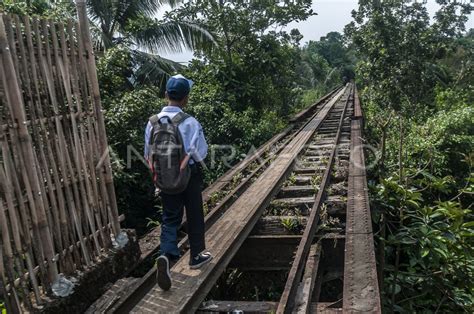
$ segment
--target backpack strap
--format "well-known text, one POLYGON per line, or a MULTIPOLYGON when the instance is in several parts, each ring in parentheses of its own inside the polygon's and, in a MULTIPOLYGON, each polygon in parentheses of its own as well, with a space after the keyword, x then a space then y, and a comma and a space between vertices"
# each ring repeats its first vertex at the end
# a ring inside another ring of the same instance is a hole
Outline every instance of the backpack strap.
MULTIPOLYGON (((191 117, 191 116, 181 111, 174 116, 172 120, 171 120, 174 125, 177 126, 183 122, 187 119, 191 117)), ((192 157, 189 158, 193 159, 192 157)))
POLYGON ((171 120, 172 123, 177 126, 178 125, 187 119, 191 117, 191 116, 183 112, 180 112, 176 114, 171 120))
POLYGON ((159 120, 158 115, 154 114, 156 115, 151 116, 149 119, 149 121, 152 126, 153 127, 154 127, 158 124, 159 120))
MULTIPOLYGON (((157 127, 159 126, 159 119, 158 115, 155 114, 149 118, 149 121, 152 127, 152 130, 157 127)), ((151 145, 153 140, 153 136, 150 136, 149 143, 147 144, 151 145)))

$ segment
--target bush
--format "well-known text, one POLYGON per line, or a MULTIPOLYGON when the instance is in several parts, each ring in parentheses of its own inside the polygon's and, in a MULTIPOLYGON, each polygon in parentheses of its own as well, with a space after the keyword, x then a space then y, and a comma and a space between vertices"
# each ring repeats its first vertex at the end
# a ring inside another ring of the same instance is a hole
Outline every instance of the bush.
POLYGON ((446 312, 466 310, 471 313, 474 308, 474 282, 465 279, 474 277, 474 225, 472 211, 464 207, 457 201, 438 201, 431 205, 427 205, 430 201, 425 199, 421 190, 437 189, 430 184, 442 178, 432 178, 431 182, 423 185, 400 185, 396 177, 389 177, 376 186, 373 195, 374 208, 381 210, 387 214, 390 230, 395 230, 386 238, 386 275, 383 287, 385 306, 401 312, 446 312), (397 248, 400 252, 400 263, 398 268, 394 267, 397 248), (393 293, 395 297, 395 305, 389 302, 393 293), (398 228, 394 229, 394 222, 399 220, 398 228))

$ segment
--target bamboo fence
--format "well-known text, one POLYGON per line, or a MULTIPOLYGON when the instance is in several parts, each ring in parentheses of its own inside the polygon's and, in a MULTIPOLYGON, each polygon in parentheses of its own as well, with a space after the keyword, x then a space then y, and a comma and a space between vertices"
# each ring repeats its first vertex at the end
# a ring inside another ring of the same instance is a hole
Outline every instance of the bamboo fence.
POLYGON ((111 236, 121 232, 118 215, 94 58, 84 1, 78 1, 78 22, 70 21, 64 24, 43 20, 0 13, 0 278, 0 290, 11 313, 29 310, 44 303, 44 295, 51 295, 51 287, 58 279, 60 273, 72 276, 98 262, 112 249, 111 236))

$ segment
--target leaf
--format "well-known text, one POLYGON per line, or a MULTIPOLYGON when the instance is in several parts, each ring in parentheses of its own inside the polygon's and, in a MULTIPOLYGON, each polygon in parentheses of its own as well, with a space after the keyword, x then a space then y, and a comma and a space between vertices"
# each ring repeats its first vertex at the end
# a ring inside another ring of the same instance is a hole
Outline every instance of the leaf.
POLYGON ((421 206, 415 201, 410 199, 406 201, 407 203, 411 205, 416 209, 417 209, 421 206))
POLYGON ((474 227, 474 221, 470 221, 470 222, 463 223, 462 226, 463 227, 465 228, 474 227))
POLYGON ((430 249, 425 247, 425 248, 422 249, 421 256, 422 258, 427 256, 429 254, 430 250, 430 249))
POLYGON ((395 284, 395 286, 394 293, 397 294, 401 292, 401 286, 399 284, 395 284))
POLYGON ((448 257, 447 253, 443 250, 439 248, 434 248, 434 252, 435 251, 437 252, 445 258, 447 259, 448 257))

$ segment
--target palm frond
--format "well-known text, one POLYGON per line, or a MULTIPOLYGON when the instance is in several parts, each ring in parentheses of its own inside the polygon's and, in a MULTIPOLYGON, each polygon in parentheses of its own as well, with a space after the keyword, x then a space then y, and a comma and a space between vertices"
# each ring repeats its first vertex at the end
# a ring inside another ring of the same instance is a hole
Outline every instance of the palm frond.
POLYGON ((157 55, 137 50, 133 50, 132 53, 132 57, 135 69, 134 74, 134 84, 152 84, 158 86, 163 91, 167 79, 172 75, 180 71, 184 67, 181 65, 171 60, 161 57, 157 55))
POLYGON ((184 48, 188 50, 198 49, 205 44, 213 43, 214 41, 213 36, 207 31, 199 25, 194 23, 181 21, 177 22, 172 21, 166 22, 161 22, 157 20, 142 23, 139 27, 134 28, 130 33, 136 44, 150 52, 155 53, 159 52, 174 53, 182 52, 184 48))
POLYGON ((205 46, 212 46, 216 44, 215 40, 213 35, 202 26, 199 24, 188 21, 179 21, 177 22, 173 22, 178 24, 181 30, 185 47, 188 49, 196 50, 205 46))
POLYGON ((114 12, 116 8, 116 1, 110 0, 87 0, 87 7, 88 15, 90 19, 97 22, 101 21, 101 24, 107 20, 112 20, 114 12))

